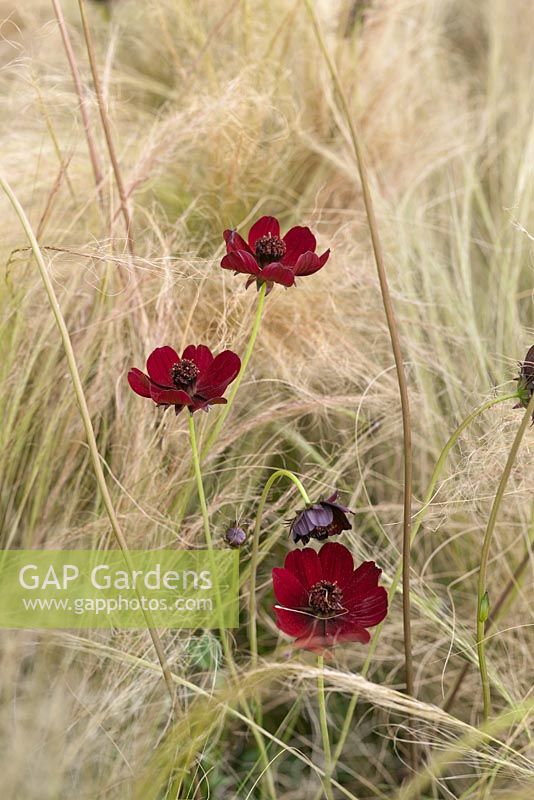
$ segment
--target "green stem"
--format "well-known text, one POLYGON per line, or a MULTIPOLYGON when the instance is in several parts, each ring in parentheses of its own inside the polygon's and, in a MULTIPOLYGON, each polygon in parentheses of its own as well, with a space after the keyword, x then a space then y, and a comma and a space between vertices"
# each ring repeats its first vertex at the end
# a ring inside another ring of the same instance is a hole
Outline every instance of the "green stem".
MULTIPOLYGON (((220 634, 227 662, 234 681, 238 684, 238 676, 231 649, 224 624, 224 619, 222 603, 217 577, 212 538, 207 504, 203 484, 200 460, 193 414, 190 412, 188 423, 193 465, 196 481, 198 495, 202 513, 205 539, 210 556, 211 569, 214 576, 216 591, 216 601, 220 634)), ((276 800, 276 792, 267 751, 262 736, 257 730, 253 729, 257 745, 264 764, 266 780, 271 797, 276 800)), ((251 720, 255 719, 246 700, 242 700, 242 704, 245 712, 251 720)))
MULTIPOLYGON (((321 50, 331 75, 349 131, 358 171, 374 256, 395 365, 400 398, 403 432, 404 477, 403 496, 402 573, 403 592, 402 597, 406 690, 409 695, 414 696, 414 675, 412 651, 410 579, 411 559, 410 538, 412 481, 413 465, 411 424, 408 388, 402 353, 398 326, 388 284, 388 280, 362 145, 354 121, 354 115, 351 111, 333 59, 328 49, 318 21, 312 0, 304 0, 321 50)), ((416 768, 415 748, 411 747, 411 763, 416 768)))
POLYGON ((203 484, 194 418, 193 413, 190 412, 188 416, 189 434, 193 465, 196 482, 198 496, 202 514, 205 540, 209 555, 212 574, 216 591, 216 601, 219 629, 223 647, 229 667, 233 670, 233 659, 225 627, 222 600, 219 587, 217 573, 208 509, 203 484))
POLYGON ((252 664, 255 665, 257 660, 256 599, 256 575, 258 562, 259 548, 259 541, 262 518, 263 513, 270 490, 275 482, 281 477, 285 477, 292 481, 298 489, 305 503, 309 505, 311 501, 299 478, 290 471, 285 469, 279 469, 270 476, 265 485, 260 499, 256 516, 251 555, 250 568, 249 597, 249 640, 252 664))
MULTIPOLYGON (((64 318, 40 248, 30 223, 22 207, 7 181, 0 174, 0 186, 8 198, 29 241, 61 339, 77 402, 84 427, 95 477, 115 538, 120 548, 129 572, 133 572, 133 565, 125 537, 119 523, 107 485, 87 403, 68 329, 64 318)), ((156 629, 150 611, 143 609, 143 615, 158 658, 163 676, 176 714, 180 713, 172 676, 159 635, 156 629)))
POLYGON ((255 318, 245 354, 242 360, 241 368, 237 377, 233 383, 228 398, 227 404, 223 407, 215 425, 208 437, 205 445, 202 451, 201 458, 203 461, 215 443, 218 437, 226 419, 231 409, 236 395, 239 389, 252 354, 260 327, 265 299, 267 286, 264 282, 259 290, 258 301, 255 318))
MULTIPOLYGON (((421 508, 417 514, 410 533, 410 543, 412 546, 416 536, 430 507, 437 483, 440 477, 449 454, 463 432, 477 417, 496 404, 517 398, 517 393, 493 398, 476 409, 466 417, 450 437, 444 446, 435 465, 421 508)), ((334 754, 333 762, 334 768, 343 750, 350 728, 359 697, 356 693, 351 697, 341 732, 334 754)), ((361 671, 362 676, 366 677, 368 671, 378 643, 383 623, 375 629, 369 648, 368 654, 361 671)), ((401 576, 402 566, 399 564, 392 581, 388 593, 389 604, 396 593, 401 576)))
POLYGON ((332 762, 330 742, 329 737, 324 684, 324 660, 322 655, 319 655, 317 662, 319 671, 317 679, 317 687, 321 729, 325 762, 324 771, 324 786, 326 797, 330 800, 334 800, 331 778, 332 772, 332 762))
POLYGON ((486 592, 487 572, 490 548, 495 527, 497 517, 510 475, 522 440, 534 410, 534 392, 526 409, 521 423, 516 433, 498 486, 489 517, 482 548, 477 590, 477 650, 483 694, 483 719, 486 723, 489 718, 491 701, 490 686, 485 654, 485 623, 488 616, 481 613, 483 599, 486 592))

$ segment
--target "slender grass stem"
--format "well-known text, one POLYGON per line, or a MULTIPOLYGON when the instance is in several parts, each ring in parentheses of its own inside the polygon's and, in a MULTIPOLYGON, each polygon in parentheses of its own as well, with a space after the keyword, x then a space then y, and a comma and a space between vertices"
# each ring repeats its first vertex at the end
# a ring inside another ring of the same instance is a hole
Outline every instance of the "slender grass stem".
POLYGON ((135 257, 135 248, 133 236, 133 224, 121 171, 116 151, 108 113, 105 102, 98 70, 93 42, 85 4, 85 0, 78 0, 83 32, 98 106, 109 155, 119 195, 121 210, 125 224, 128 249, 132 258, 135 257))
POLYGON ((252 546, 250 566, 249 597, 249 641, 252 665, 256 664, 258 655, 257 644, 256 612, 257 608, 256 597, 256 576, 258 563, 259 545, 262 517, 269 493, 274 483, 279 479, 284 477, 293 482, 298 489, 305 503, 309 504, 310 500, 299 478, 290 471, 285 469, 280 469, 273 473, 266 482, 259 503, 256 515, 252 546))
POLYGON ((260 327, 265 300, 267 284, 263 283, 258 294, 258 302, 254 322, 238 376, 232 385, 228 398, 227 404, 223 407, 215 425, 208 437, 204 448, 202 449, 201 460, 204 460, 216 441, 227 417, 232 407, 234 400, 242 381, 252 354, 260 327))
MULTIPOLYGON (((84 427, 96 480, 114 535, 123 555, 130 574, 134 569, 126 541, 115 512, 104 474, 90 415, 75 357, 69 333, 40 248, 30 223, 21 205, 6 180, 0 174, 0 186, 8 198, 28 238, 62 342, 77 402, 84 427)), ((150 612, 141 606, 143 615, 159 661, 164 679, 176 714, 180 713, 173 681, 160 638, 150 612)))
MULTIPOLYGON (((234 681, 238 686, 238 675, 229 640, 225 627, 222 600, 217 578, 215 558, 208 509, 203 484, 200 459, 193 414, 189 412, 189 434, 193 464, 199 500, 203 519, 204 533, 207 547, 210 554, 211 569, 215 583, 218 620, 221 639, 228 666, 234 681)), ((271 797, 276 800, 276 790, 267 751, 261 733, 253 729, 253 733, 264 765, 264 774, 271 797)), ((243 699, 242 703, 245 713, 253 720, 253 714, 247 701, 243 699)))
MULTIPOLYGON (((449 454, 465 429, 480 415, 497 404, 517 398, 517 392, 491 399, 476 409, 463 420, 446 442, 437 460, 426 491, 421 508, 417 513, 410 534, 410 543, 412 546, 416 536, 431 505, 437 483, 442 473, 449 454)), ((343 750, 347 739, 355 710, 359 699, 359 695, 353 694, 350 699, 340 735, 333 755, 333 768, 335 768, 343 750)), ((375 628, 367 656, 361 671, 362 676, 366 677, 378 643, 383 623, 375 628)), ((401 578, 402 565, 398 566, 388 591, 388 601, 390 604, 396 592, 401 578)))
POLYGON ((319 672, 317 678, 317 689, 320 719, 320 723, 322 738, 325 764, 324 769, 324 787, 326 796, 328 800, 334 800, 331 778, 332 770, 332 762, 330 741, 329 736, 324 683, 324 660, 322 655, 319 655, 317 662, 319 672))
POLYGON ((485 624, 487 615, 481 613, 483 601, 487 591, 487 577, 489 554, 498 513, 502 502, 508 481, 521 443, 534 410, 534 392, 530 399, 522 420, 514 438, 498 487, 492 506, 483 542, 481 556, 477 589, 477 650, 483 695, 483 721, 488 722, 491 708, 491 693, 485 653, 485 624))
POLYGON ((403 511, 402 562, 404 647, 405 663, 406 690, 408 694, 414 696, 414 675, 412 653, 411 615, 410 600, 410 571, 411 565, 410 542, 411 507, 413 462, 412 455, 411 426, 408 390, 397 323, 389 289, 388 281, 363 151, 353 118, 334 62, 327 47, 311 0, 304 0, 308 11, 317 40, 327 65, 347 123, 357 165, 379 281, 384 309, 388 327, 395 364, 401 404, 403 433, 404 476, 403 511))
POLYGON ((52 0, 52 3, 68 61, 79 102, 79 107, 95 182, 101 208, 105 207, 102 190, 103 175, 97 150, 94 139, 87 106, 87 102, 76 59, 65 20, 60 0, 52 0))

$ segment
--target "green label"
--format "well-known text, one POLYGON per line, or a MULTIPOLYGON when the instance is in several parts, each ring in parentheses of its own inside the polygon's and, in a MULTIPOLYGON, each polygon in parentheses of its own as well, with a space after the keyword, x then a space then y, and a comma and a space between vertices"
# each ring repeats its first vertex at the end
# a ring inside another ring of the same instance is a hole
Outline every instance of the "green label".
POLYGON ((2 550, 0 554, 0 628, 145 628, 149 626, 167 628, 202 628, 237 627, 239 618, 239 555, 237 551, 173 550, 130 550, 127 563, 121 550, 102 551, 96 550, 2 550))

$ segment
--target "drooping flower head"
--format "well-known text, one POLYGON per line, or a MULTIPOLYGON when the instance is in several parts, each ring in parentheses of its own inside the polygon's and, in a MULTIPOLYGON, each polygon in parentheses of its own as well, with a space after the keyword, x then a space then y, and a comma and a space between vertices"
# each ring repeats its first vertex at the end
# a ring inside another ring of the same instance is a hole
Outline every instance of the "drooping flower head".
POLYGON ((227 402, 223 395, 227 387, 238 375, 241 365, 239 357, 233 351, 225 350, 215 357, 206 345, 189 345, 180 357, 172 347, 166 346, 156 349, 149 355, 146 365, 148 376, 135 367, 128 372, 128 383, 136 394, 151 399, 159 406, 174 406, 176 415, 186 406, 191 413, 200 409, 207 410, 211 404, 223 404, 227 402))
POLYGON ((351 529, 351 523, 346 514, 353 513, 350 509, 336 502, 338 497, 337 490, 327 499, 311 505, 297 514, 290 523, 290 532, 293 542, 305 544, 312 538, 322 541, 331 536, 338 535, 343 531, 351 529))
MULTIPOLYGON (((519 363, 520 373, 518 377, 517 376, 519 401, 514 408, 527 407, 534 391, 534 345, 529 348, 524 361, 519 363)), ((533 414, 533 425, 534 423, 534 412, 533 414)))
POLYGON ((283 567, 272 570, 274 592, 277 602, 274 608, 278 628, 289 636, 296 637, 295 646, 310 649, 320 649, 344 642, 368 643, 371 638, 367 628, 377 626, 387 615, 388 602, 386 589, 377 585, 381 571, 373 561, 363 563, 355 569, 351 552, 341 544, 328 542, 317 552, 311 548, 289 551, 283 567))
POLYGON ((293 227, 281 239, 280 232, 280 224, 276 218, 269 216, 263 216, 250 228, 247 242, 234 230, 225 230, 223 235, 226 243, 227 253, 221 261, 221 268, 248 275, 247 287, 256 280, 258 288, 265 282, 270 289, 274 283, 288 287, 294 285, 296 277, 310 275, 320 270, 328 260, 330 250, 325 251, 321 256, 316 254, 316 239, 309 228, 300 226, 293 227))

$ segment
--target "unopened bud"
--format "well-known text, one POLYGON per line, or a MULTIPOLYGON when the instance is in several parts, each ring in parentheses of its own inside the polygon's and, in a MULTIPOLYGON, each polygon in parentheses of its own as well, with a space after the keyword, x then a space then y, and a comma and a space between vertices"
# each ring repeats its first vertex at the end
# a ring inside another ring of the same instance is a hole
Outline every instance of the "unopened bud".
POLYGON ((483 596, 480 603, 478 615, 480 622, 485 623, 489 616, 489 612, 490 606, 488 592, 486 591, 483 596))
POLYGON ((243 529, 239 527, 232 527, 227 530, 225 536, 226 542, 232 547, 237 548, 241 547, 245 542, 247 538, 247 535, 243 529))

